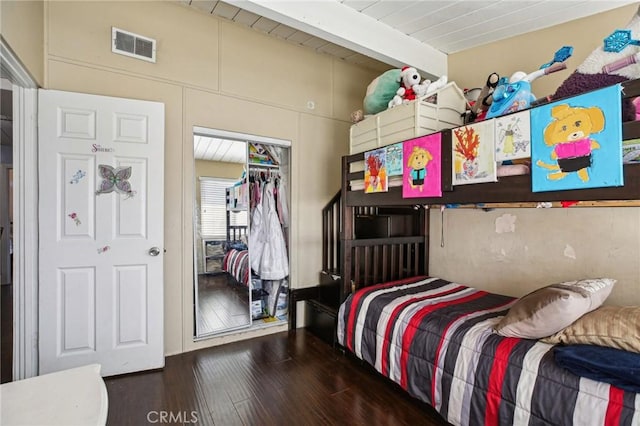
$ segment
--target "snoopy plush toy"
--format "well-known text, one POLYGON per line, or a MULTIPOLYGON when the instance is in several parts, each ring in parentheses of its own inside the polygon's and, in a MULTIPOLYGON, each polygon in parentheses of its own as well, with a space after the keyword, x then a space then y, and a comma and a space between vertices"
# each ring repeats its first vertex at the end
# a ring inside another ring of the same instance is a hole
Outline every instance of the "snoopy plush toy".
POLYGON ((433 83, 429 80, 425 80, 421 82, 421 77, 415 67, 404 66, 401 70, 399 77, 401 85, 396 94, 389 102, 388 108, 392 108, 403 103, 407 103, 416 99, 424 96, 444 86, 447 82, 447 78, 445 75, 433 83))

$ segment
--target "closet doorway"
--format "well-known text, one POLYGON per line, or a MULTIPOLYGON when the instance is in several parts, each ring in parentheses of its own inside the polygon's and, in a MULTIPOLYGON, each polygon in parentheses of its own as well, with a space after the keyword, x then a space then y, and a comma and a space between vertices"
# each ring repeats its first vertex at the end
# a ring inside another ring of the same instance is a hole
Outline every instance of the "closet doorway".
POLYGON ((288 321, 287 305, 289 270, 289 211, 290 141, 195 127, 193 134, 194 174, 194 198, 193 219, 194 241, 194 336, 196 340, 245 329, 279 325, 288 321))

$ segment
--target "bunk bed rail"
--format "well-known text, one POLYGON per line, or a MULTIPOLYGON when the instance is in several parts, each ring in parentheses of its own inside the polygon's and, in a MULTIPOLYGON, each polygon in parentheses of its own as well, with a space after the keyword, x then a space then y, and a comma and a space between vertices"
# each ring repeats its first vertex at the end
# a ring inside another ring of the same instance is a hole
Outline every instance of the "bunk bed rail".
POLYGON ((241 240, 241 237, 245 237, 247 234, 247 226, 245 225, 228 225, 227 228, 227 241, 236 241, 241 240))
POLYGON ((344 277, 344 283, 349 287, 344 289, 347 294, 354 291, 358 288, 367 286, 382 282, 393 281, 409 277, 427 274, 424 259, 425 241, 424 236, 406 237, 350 240, 345 241, 345 255, 350 259, 346 261, 352 265, 352 269, 343 271, 344 277))
POLYGON ((322 233, 323 237, 322 242, 322 272, 337 275, 341 275, 341 266, 340 235, 341 231, 340 212, 342 207, 341 200, 341 191, 338 191, 326 205, 322 210, 322 233))

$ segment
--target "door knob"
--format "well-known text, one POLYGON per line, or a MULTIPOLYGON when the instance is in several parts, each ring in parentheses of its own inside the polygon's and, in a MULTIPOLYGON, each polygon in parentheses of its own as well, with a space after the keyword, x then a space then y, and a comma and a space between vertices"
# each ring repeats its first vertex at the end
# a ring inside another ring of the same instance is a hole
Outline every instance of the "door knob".
POLYGON ((149 249, 148 253, 150 256, 154 256, 154 257, 159 255, 160 253, 160 249, 157 247, 153 247, 149 249))

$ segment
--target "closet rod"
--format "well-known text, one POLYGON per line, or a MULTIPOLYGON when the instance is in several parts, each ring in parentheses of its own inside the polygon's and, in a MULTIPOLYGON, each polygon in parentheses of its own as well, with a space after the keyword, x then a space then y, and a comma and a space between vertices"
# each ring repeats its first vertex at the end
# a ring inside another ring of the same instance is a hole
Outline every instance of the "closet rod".
POLYGON ((280 167, 280 165, 259 164, 255 164, 249 163, 249 168, 252 169, 275 169, 280 167))

